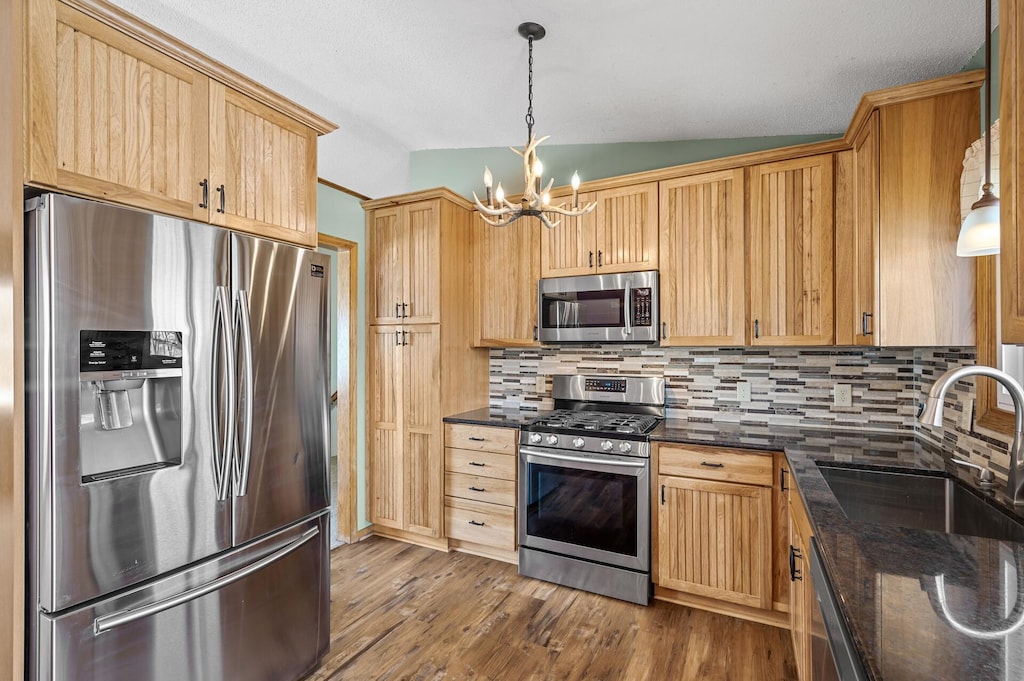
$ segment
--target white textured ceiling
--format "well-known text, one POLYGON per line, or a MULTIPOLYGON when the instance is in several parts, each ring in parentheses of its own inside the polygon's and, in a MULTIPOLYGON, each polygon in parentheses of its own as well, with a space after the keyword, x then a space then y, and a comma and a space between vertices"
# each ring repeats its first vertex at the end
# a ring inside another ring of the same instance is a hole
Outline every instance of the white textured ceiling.
POLYGON ((984 0, 629 0, 505 0, 345 0, 114 0, 117 5, 338 123, 341 129, 320 141, 320 176, 373 196, 407 190, 409 150, 521 145, 525 137, 527 44, 515 31, 521 21, 537 21, 547 27, 547 37, 535 44, 535 112, 537 132, 552 135, 551 145, 842 132, 862 92, 951 73, 962 68, 984 40, 984 0))

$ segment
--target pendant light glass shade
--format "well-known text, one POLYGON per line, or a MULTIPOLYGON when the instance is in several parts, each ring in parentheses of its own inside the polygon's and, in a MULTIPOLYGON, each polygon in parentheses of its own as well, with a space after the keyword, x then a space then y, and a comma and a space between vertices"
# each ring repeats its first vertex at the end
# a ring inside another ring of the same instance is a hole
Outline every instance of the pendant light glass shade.
POLYGON ((998 254, 1000 250, 1000 215, 999 200, 992 194, 990 189, 986 189, 982 198, 974 205, 961 226, 957 244, 957 255, 962 257, 979 256, 998 254))

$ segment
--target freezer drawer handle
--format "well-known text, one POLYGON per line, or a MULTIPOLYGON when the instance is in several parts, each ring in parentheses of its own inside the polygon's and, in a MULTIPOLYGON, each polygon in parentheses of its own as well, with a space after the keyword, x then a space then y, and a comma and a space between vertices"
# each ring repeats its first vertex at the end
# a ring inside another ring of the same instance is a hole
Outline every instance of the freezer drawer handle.
POLYGON ((96 618, 94 622, 94 634, 99 635, 120 626, 151 616, 178 606, 225 587, 254 573, 285 557, 319 534, 319 528, 312 527, 286 546, 254 563, 199 587, 138 608, 125 610, 96 618))

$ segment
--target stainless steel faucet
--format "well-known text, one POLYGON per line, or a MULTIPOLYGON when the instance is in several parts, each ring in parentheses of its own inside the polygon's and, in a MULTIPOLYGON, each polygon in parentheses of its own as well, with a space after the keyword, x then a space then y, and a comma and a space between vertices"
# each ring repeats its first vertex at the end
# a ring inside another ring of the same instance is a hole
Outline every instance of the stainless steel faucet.
POLYGON ((922 423, 941 427, 945 395, 951 386, 957 381, 970 376, 983 376, 991 378, 1004 385, 1011 397, 1014 407, 1015 421, 1014 438, 1009 451, 1010 459, 1006 495, 1013 504, 1024 506, 1024 389, 1012 376, 996 368, 981 365, 962 367, 948 371, 938 378, 930 389, 924 410, 919 419, 922 423))

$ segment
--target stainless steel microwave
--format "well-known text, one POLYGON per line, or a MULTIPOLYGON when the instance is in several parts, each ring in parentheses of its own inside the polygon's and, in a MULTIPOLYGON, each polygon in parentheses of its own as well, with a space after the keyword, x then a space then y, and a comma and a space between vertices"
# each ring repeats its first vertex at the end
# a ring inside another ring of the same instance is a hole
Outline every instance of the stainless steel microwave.
POLYGON ((657 270, 626 273, 577 276, 540 279, 538 283, 538 337, 541 342, 551 343, 574 342, 619 343, 655 343, 658 339, 659 299, 657 270))

